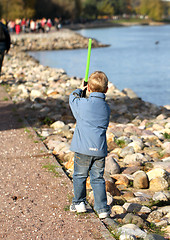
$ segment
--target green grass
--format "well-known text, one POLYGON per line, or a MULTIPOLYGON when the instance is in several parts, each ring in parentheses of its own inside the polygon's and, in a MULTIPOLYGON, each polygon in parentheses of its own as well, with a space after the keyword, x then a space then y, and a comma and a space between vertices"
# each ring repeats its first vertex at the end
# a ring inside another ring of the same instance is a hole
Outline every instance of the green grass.
POLYGON ((70 209, 70 205, 66 205, 64 208, 64 211, 69 211, 70 209))
POLYGON ((130 18, 126 19, 124 18, 119 19, 111 20, 110 22, 118 24, 130 23, 145 24, 149 24, 150 21, 145 19, 134 18, 130 18))
POLYGON ((126 145, 125 141, 120 139, 114 138, 114 142, 121 148, 122 148, 126 145))
POLYGON ((67 198, 68 198, 70 205, 72 202, 73 196, 69 194, 67 194, 67 198))
POLYGON ((170 205, 170 200, 166 201, 155 200, 151 200, 146 204, 144 205, 150 208, 154 206, 161 207, 170 205))
POLYGON ((8 101, 10 99, 6 97, 5 98, 4 96, 3 101, 8 101))
POLYGON ((154 223, 149 223, 148 226, 148 230, 147 228, 148 233, 158 234, 159 235, 164 236, 166 232, 167 231, 162 230, 161 227, 156 226, 154 223))
POLYGON ((46 117, 42 120, 43 124, 50 126, 53 122, 53 120, 51 120, 48 116, 46 117))
POLYGON ((166 132, 163 134, 163 135, 165 139, 169 139, 170 141, 170 134, 166 132))
POLYGON ((146 122, 145 127, 147 128, 152 127, 154 123, 152 122, 146 122))
POLYGON ((48 171, 53 173, 55 177, 59 177, 61 175, 56 171, 57 165, 55 165, 48 163, 50 164, 43 165, 43 168, 47 169, 48 171))
POLYGON ((25 128, 25 132, 28 133, 32 132, 27 128, 25 128))
POLYGON ((109 229, 111 228, 109 226, 108 229, 113 236, 116 240, 119 240, 121 233, 116 231, 116 230, 109 229))

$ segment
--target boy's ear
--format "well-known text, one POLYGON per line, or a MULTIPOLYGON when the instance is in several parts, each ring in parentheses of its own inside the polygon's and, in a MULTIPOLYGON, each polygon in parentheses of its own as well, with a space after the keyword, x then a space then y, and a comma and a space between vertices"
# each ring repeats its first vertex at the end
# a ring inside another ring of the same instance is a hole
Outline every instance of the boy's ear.
POLYGON ((91 91, 88 83, 87 88, 89 93, 91 91))

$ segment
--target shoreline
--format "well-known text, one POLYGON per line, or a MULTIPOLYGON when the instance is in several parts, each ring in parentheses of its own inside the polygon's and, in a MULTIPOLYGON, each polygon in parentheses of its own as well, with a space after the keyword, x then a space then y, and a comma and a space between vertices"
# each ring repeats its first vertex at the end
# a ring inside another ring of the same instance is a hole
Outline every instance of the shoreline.
MULTIPOLYGON (((138 229, 134 230, 136 236, 138 236, 138 230, 144 236, 149 235, 149 228, 147 222, 154 223, 156 227, 159 227, 168 231, 170 219, 167 211, 170 198, 169 190, 170 184, 170 144, 169 140, 170 132, 170 111, 164 107, 159 107, 153 104, 144 101, 136 96, 133 92, 128 92, 125 88, 122 92, 109 82, 109 89, 106 95, 106 98, 111 110, 111 115, 109 127, 107 131, 107 135, 108 155, 106 159, 105 177, 108 202, 112 211, 111 216, 112 223, 116 221, 123 226, 128 229, 128 223, 135 225, 139 225, 138 229), (163 201, 163 207, 154 204, 163 201), (130 220, 126 219, 130 213, 130 220), (136 217, 139 222, 139 224, 136 224, 136 217), (155 210, 157 214, 155 218, 155 210)), ((6 88, 13 102, 15 102, 17 112, 26 119, 45 145, 50 153, 54 155, 69 177, 71 178, 73 173, 74 158, 73 153, 69 150, 71 141, 75 127, 75 120, 72 115, 69 107, 68 100, 70 93, 81 84, 82 79, 68 76, 63 69, 54 69, 41 65, 33 58, 28 55, 26 49, 33 47, 41 48, 37 38, 41 39, 41 46, 50 48, 55 47, 75 48, 76 47, 87 47, 88 39, 83 37, 79 43, 77 40, 77 34, 69 30, 63 30, 54 37, 49 35, 47 39, 42 39, 42 35, 37 36, 33 35, 25 36, 25 40, 22 35, 16 39, 9 53, 5 58, 2 71, 1 82, 6 88), (43 43, 48 39, 48 46, 43 43)), ((88 178, 87 184, 88 194, 88 202, 93 206, 94 200, 90 183, 88 178)), ((106 227, 110 224, 106 222, 106 227)))
POLYGON ((147 22, 138 22, 140 21, 133 22, 123 21, 119 23, 108 20, 102 21, 104 20, 96 20, 98 21, 93 21, 85 23, 77 23, 73 24, 73 23, 65 25, 63 25, 64 30, 65 29, 76 30, 84 29, 97 28, 117 27, 122 27, 139 26, 161 26, 169 24, 165 22, 155 22, 151 21, 147 22))

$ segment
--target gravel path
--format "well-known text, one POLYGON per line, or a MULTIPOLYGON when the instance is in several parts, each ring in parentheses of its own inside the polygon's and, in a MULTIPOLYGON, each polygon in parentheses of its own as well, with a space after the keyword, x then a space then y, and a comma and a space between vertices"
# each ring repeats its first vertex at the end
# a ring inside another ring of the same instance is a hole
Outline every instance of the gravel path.
POLYGON ((79 239, 87 240, 96 239, 113 239, 108 231, 90 208, 88 213, 79 215, 69 212, 68 209, 72 196, 72 182, 66 175, 56 160, 39 139, 34 131, 17 112, 17 110, 2 86, 0 86, 0 147, 1 145, 0 158, 1 163, 0 172, 0 234, 0 239, 11 240, 15 239, 19 240, 34 239, 50 240, 79 239), (51 173, 48 168, 55 170, 51 173))

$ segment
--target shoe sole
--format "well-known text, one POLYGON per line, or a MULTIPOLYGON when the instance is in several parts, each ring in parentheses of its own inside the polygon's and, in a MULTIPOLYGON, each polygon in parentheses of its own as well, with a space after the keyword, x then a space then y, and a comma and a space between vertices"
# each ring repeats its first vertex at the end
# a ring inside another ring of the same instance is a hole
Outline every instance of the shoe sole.
POLYGON ((98 214, 99 218, 102 219, 109 217, 111 215, 107 212, 108 213, 105 212, 103 213, 98 214))
POLYGON ((75 209, 71 209, 70 207, 70 212, 74 212, 81 213, 87 212, 87 210, 84 204, 82 207, 81 203, 80 205, 75 205, 75 209))
POLYGON ((76 206, 75 207, 77 212, 80 213, 87 212, 86 208, 84 206, 83 209, 81 205, 80 209, 78 205, 76 206))

